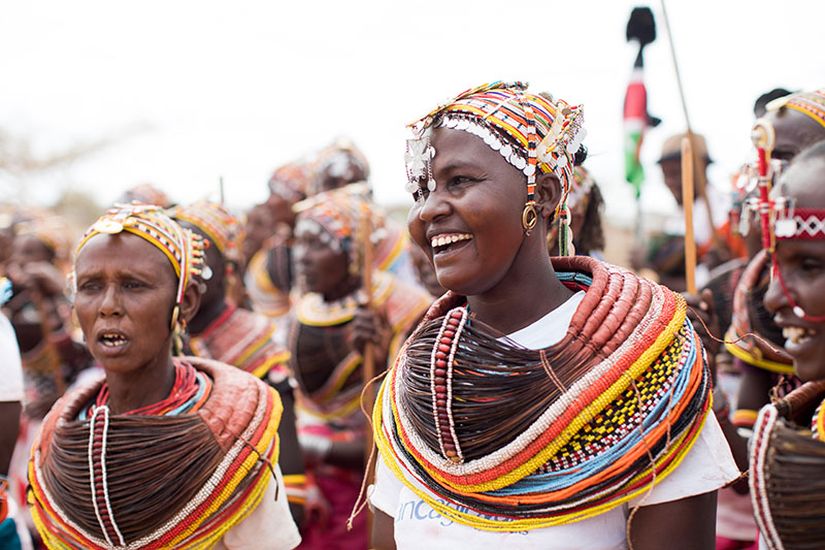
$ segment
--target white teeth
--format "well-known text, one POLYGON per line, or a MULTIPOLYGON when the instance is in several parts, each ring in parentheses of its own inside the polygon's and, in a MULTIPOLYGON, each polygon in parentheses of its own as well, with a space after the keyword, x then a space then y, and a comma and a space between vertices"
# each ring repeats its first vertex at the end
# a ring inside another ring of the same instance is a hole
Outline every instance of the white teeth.
POLYGON ((466 234, 448 234, 432 237, 431 242, 431 247, 434 248, 443 246, 457 242, 472 239, 472 235, 464 233, 466 234))
POLYGON ((801 327, 791 326, 783 328, 783 336, 789 341, 794 344, 798 344, 805 341, 813 335, 815 331, 801 327))

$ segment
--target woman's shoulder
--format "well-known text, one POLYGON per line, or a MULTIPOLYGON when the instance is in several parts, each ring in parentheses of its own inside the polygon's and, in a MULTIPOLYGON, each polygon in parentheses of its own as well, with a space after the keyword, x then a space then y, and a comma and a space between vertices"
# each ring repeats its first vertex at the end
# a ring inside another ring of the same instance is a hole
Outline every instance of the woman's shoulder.
POLYGON ((191 365, 197 370, 206 374, 212 380, 212 388, 208 399, 197 413, 210 429, 223 448, 228 449, 250 425, 261 422, 279 421, 282 407, 278 394, 265 383, 251 374, 235 367, 215 360, 195 357, 185 357, 180 359, 191 365))

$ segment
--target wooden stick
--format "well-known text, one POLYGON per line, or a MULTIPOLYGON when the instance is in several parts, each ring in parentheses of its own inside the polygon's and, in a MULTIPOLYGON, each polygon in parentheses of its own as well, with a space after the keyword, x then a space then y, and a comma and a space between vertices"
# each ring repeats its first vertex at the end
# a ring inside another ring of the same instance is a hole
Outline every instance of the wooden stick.
MULTIPOLYGON (((687 129, 687 134, 692 138, 693 134, 687 107, 679 66, 676 55, 674 42, 667 12, 665 0, 661 0, 662 11, 667 31, 669 45, 683 112, 687 129)), ((713 243, 718 246, 723 245, 722 240, 718 233, 714 222, 712 208, 706 194, 706 188, 707 184, 704 173, 699 174, 703 182, 698 187, 698 194, 703 200, 708 218, 713 243)), ((683 194, 683 205, 688 202, 683 194)), ((693 204, 693 194, 691 194, 691 207, 693 204)), ((695 170, 697 168, 695 163, 691 167, 695 170)), ((682 164, 684 171, 684 161, 682 164)))
POLYGON ((685 237, 684 242, 685 252, 686 291, 694 295, 697 291, 695 279, 696 263, 696 248, 693 223, 694 170, 693 158, 692 134, 689 132, 682 140, 681 149, 682 155, 681 159, 682 173, 682 188, 683 206, 685 218, 685 237))

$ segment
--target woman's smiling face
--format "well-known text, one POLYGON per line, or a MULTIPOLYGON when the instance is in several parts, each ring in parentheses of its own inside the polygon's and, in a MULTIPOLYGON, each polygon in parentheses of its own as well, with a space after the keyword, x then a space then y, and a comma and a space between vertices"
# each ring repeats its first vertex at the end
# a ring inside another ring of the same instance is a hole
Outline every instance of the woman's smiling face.
POLYGON ((442 287, 467 296, 480 295, 497 286, 507 274, 520 250, 525 237, 521 222, 521 216, 526 199, 526 178, 499 154, 474 135, 458 130, 439 128, 432 131, 431 144, 436 152, 432 162, 432 172, 437 185, 435 191, 429 192, 424 181, 408 217, 408 224, 411 236, 433 262, 438 281, 442 287))
MULTIPOLYGON (((825 317, 825 241, 821 237, 816 240, 789 239, 777 241, 774 255, 782 281, 774 274, 764 301, 766 306, 774 315, 774 320, 783 330, 786 351, 794 358, 794 368, 799 377, 806 381, 825 379, 825 324, 817 319, 803 318, 793 306, 787 295, 810 317, 825 317), (787 291, 783 291, 782 280, 787 291)), ((783 178, 781 189, 785 195, 795 200, 796 208, 825 209, 825 157, 818 157, 793 165, 783 178)))

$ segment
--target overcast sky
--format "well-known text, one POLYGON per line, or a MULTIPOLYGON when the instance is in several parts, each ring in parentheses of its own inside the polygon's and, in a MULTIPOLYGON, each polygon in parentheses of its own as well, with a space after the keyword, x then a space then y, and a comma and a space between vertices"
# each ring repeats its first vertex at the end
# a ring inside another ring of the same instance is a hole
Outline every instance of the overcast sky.
MULTIPOLYGON (((134 183, 152 181, 180 202, 214 194, 219 176, 224 176, 229 204, 242 208, 266 197, 266 180, 274 167, 343 135, 351 137, 369 157, 377 197, 380 202, 410 204, 404 189, 403 155, 406 123, 465 88, 490 80, 525 80, 570 102, 584 104, 590 154, 587 164, 608 197, 608 215, 616 221, 630 221, 634 209, 630 190, 623 180, 621 111, 624 92, 636 50, 624 40, 627 17, 636 2, 583 0, 529 2, 422 0, 411 2, 316 2, 54 1, 4 2, 0 28, 0 129, 32 144, 37 155, 57 152, 80 143, 115 137, 115 144, 59 170, 26 181, 26 200, 49 201, 67 187, 91 191, 105 204, 134 183)), ((801 90, 825 87, 823 29, 825 3, 818 0, 748 1, 670 0, 668 7, 694 130, 706 134, 715 164, 710 176, 720 188, 728 185, 727 174, 748 157, 753 100, 761 93, 778 86, 801 90)), ((673 206, 654 164, 663 138, 685 128, 659 3, 653 4, 660 38, 645 51, 650 111, 665 121, 648 135, 643 156, 649 176, 644 198, 646 207, 662 210, 673 206)))

